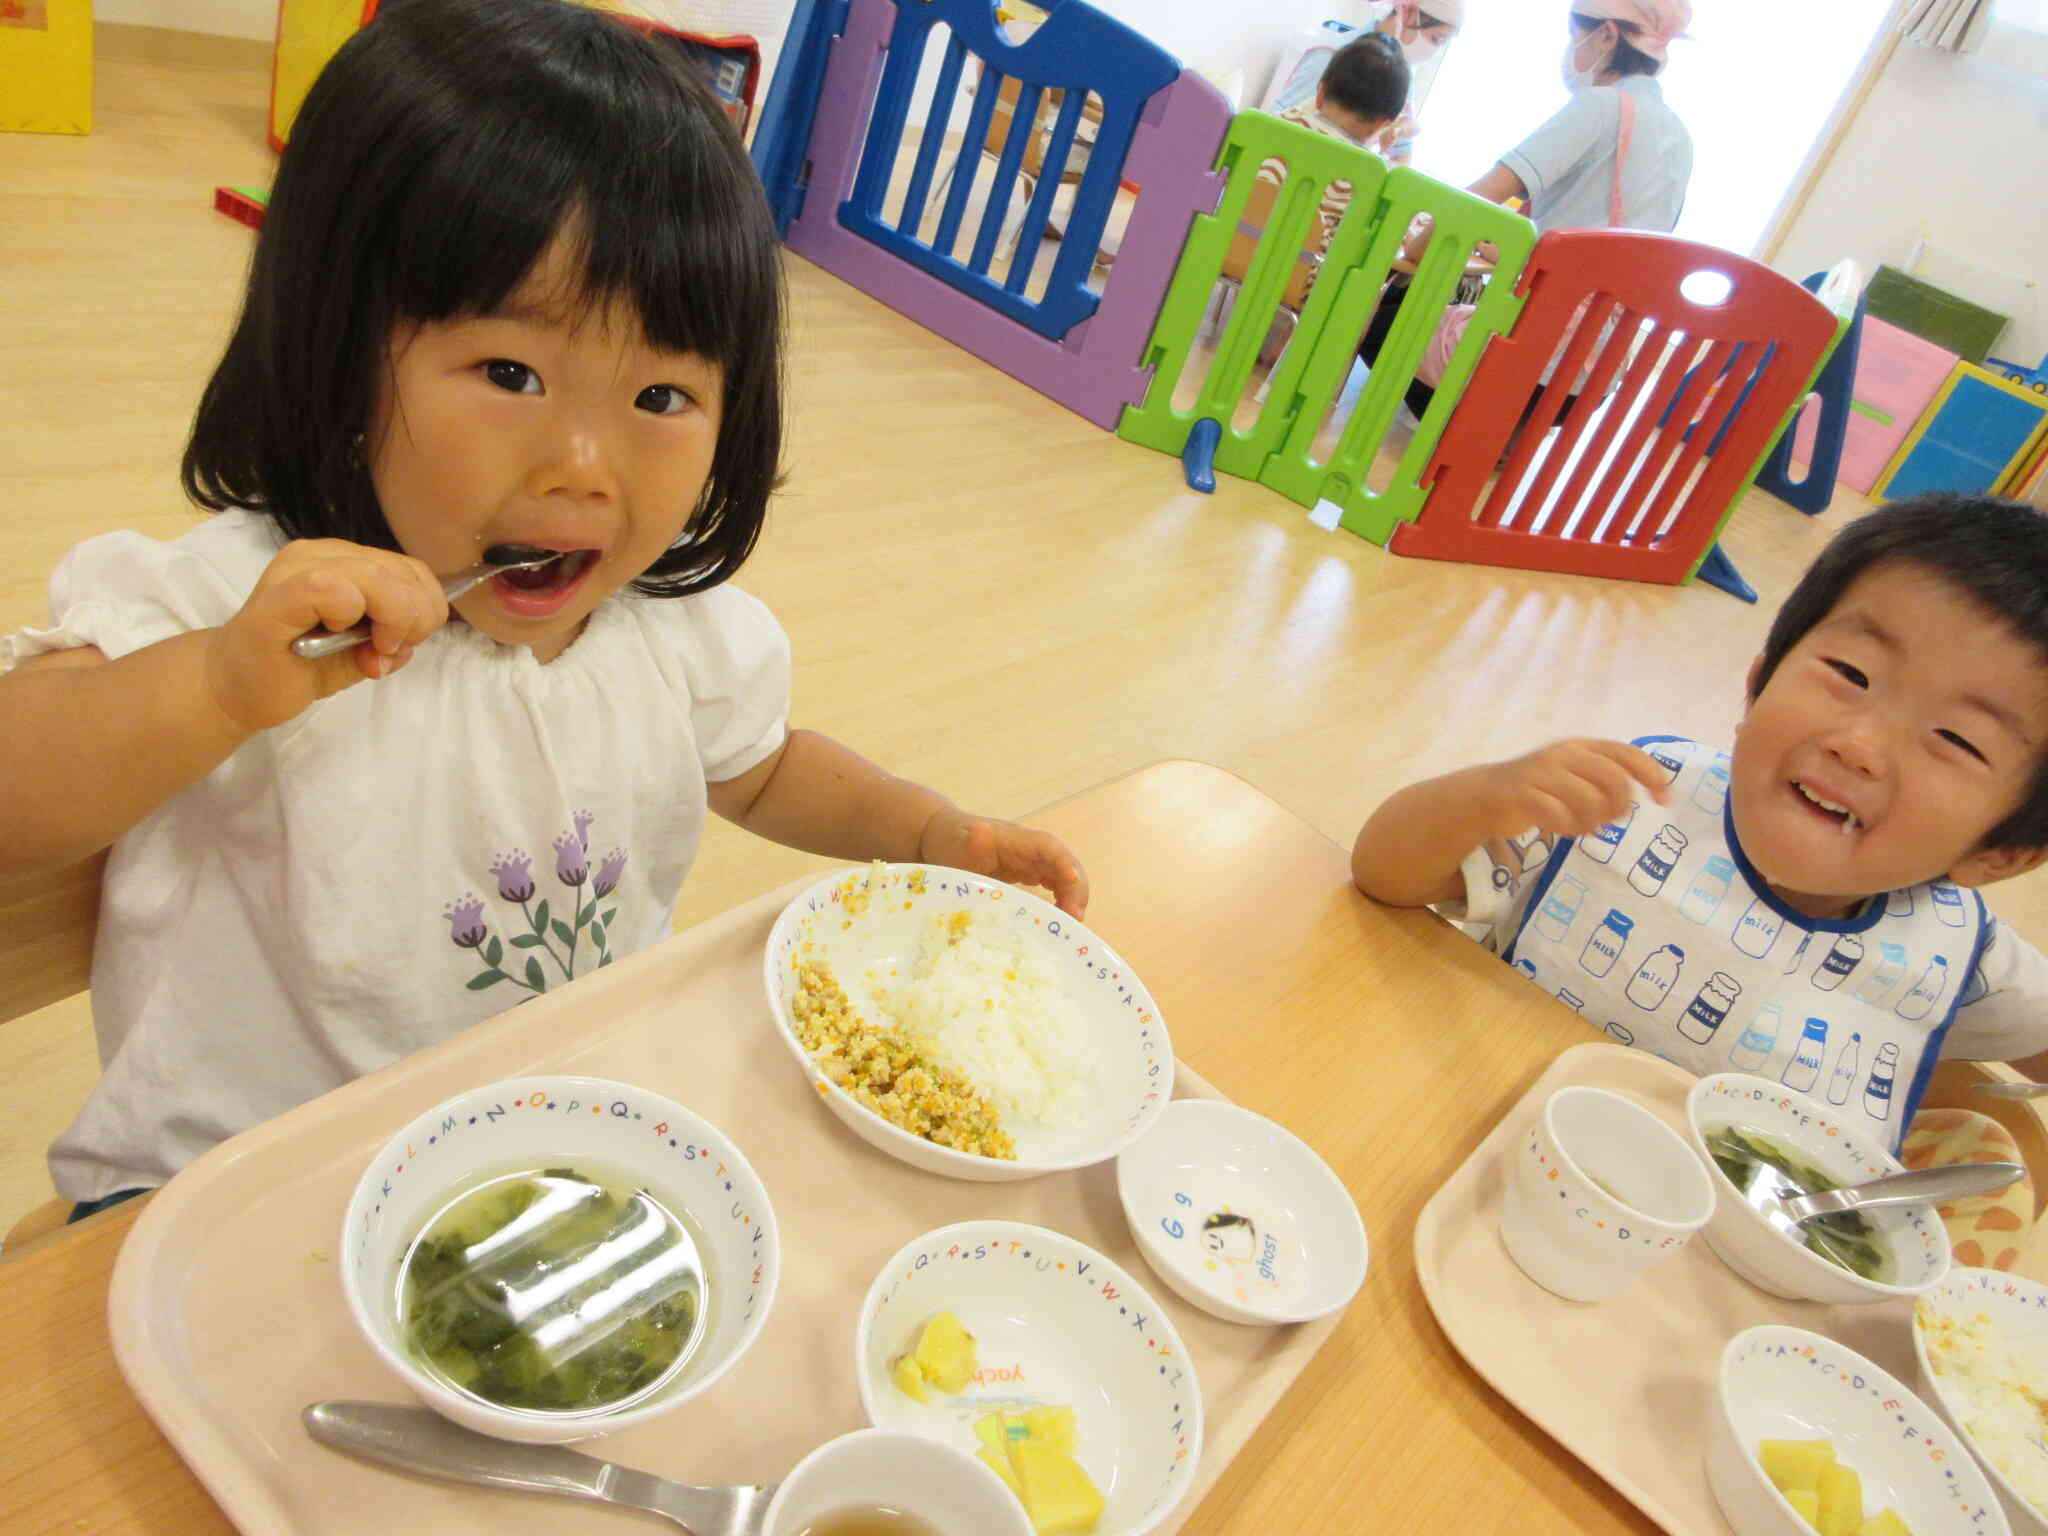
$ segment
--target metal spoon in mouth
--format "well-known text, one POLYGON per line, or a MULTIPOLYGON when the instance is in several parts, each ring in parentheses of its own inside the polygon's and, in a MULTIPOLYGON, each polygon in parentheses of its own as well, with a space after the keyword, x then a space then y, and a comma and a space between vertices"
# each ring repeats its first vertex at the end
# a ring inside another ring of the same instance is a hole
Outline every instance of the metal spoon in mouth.
MULTIPOLYGON (((513 544, 501 544, 486 548, 484 561, 443 578, 442 586, 445 597, 452 602, 481 583, 504 571, 534 569, 560 558, 565 552, 513 544)), ((371 637, 372 627, 368 620, 341 631, 313 630, 295 640, 291 647, 295 654, 311 660, 361 645, 371 637)))

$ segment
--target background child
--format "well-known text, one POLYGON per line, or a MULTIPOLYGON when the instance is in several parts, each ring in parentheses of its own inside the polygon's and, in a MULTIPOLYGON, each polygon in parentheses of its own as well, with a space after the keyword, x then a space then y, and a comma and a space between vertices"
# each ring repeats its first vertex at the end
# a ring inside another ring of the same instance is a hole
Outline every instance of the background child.
POLYGON ((1873 511, 1839 532, 1784 603, 1748 676, 1748 703, 1730 754, 1674 737, 1568 742, 1410 786, 1389 798, 1362 827, 1353 850, 1353 878, 1364 893, 1397 905, 1429 904, 1481 926, 1498 953, 1609 1034, 1703 1073, 1735 1069, 1765 1075, 1868 1116, 1898 1145, 1937 1057, 2025 1057, 2048 1045, 2048 961, 1990 915, 1975 888, 2032 870, 2048 858, 2048 516, 2015 502, 1932 494, 1873 511))
POLYGON ((92 981, 104 1075, 50 1158, 59 1192, 84 1203, 155 1185, 226 1136, 662 937, 709 808, 766 837, 835 858, 929 859, 1048 888, 1070 912, 1085 909, 1086 876, 1056 838, 967 813, 815 733, 788 729, 788 643, 765 608, 727 583, 757 542, 781 449, 782 289, 773 225, 740 141, 687 62, 607 16, 557 0, 403 0, 343 46, 307 99, 277 177, 240 321, 199 408, 183 470, 188 491, 221 514, 169 544, 117 533, 78 545, 52 577, 52 627, 0 640, 0 731, 37 744, 0 782, 9 869, 52 867, 110 845, 92 981), (496 577, 449 609, 437 579, 503 542, 563 551, 544 571, 496 577), (318 662, 291 653, 295 636, 370 619, 372 642, 318 662))
MULTIPOLYGON (((1402 112, 1409 91, 1409 68, 1398 43, 1381 31, 1363 33, 1335 51, 1317 86, 1313 108, 1296 106, 1279 113, 1281 119, 1342 140, 1360 148, 1376 148, 1402 112)), ((1327 185, 1319 210, 1322 233, 1318 251, 1325 250, 1349 203, 1353 189, 1351 182, 1339 180, 1327 185)), ((1261 165, 1259 179, 1277 185, 1285 178, 1285 163, 1275 158, 1261 165)))

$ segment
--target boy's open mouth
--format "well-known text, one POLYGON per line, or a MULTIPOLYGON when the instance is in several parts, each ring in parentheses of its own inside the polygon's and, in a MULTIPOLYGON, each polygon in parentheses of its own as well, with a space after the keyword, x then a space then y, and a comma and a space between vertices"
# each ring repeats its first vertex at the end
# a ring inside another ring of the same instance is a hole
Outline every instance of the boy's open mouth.
POLYGON ((533 568, 500 572, 495 579, 516 590, 529 593, 551 592, 572 585, 598 557, 597 550, 585 549, 564 552, 557 558, 544 565, 533 568))
POLYGON ((1790 784, 1806 802, 1818 812, 1836 821, 1840 826, 1845 837, 1861 829, 1862 824, 1856 814, 1847 807, 1832 801, 1818 794, 1801 781, 1793 780, 1790 784))

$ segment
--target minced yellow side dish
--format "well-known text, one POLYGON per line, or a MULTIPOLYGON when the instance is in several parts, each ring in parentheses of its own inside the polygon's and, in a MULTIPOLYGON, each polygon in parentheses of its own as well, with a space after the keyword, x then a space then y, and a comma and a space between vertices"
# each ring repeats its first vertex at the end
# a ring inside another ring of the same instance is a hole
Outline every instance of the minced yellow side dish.
POLYGON ((861 1103, 903 1130, 948 1148, 992 1158, 1015 1160, 1015 1147, 992 1103, 965 1077, 932 1061, 900 1028, 872 1025, 854 1011, 828 965, 818 959, 800 958, 794 961, 799 987, 792 1006, 798 1037, 827 1077, 861 1103))

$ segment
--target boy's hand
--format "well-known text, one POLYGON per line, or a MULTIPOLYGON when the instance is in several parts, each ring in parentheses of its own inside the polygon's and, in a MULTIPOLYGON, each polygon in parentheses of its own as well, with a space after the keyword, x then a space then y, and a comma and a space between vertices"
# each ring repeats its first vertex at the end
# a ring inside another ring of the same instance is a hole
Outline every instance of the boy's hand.
POLYGON ((1559 742, 1487 770, 1489 799, 1498 807, 1492 834, 1511 838, 1533 827, 1560 836, 1582 836, 1624 815, 1632 802, 1631 784, 1640 784, 1659 805, 1667 802, 1667 775, 1662 766, 1639 748, 1615 741, 1581 739, 1559 742))
POLYGON ((920 839, 919 858, 924 861, 956 867, 1014 884, 1037 886, 1050 891, 1057 906, 1077 919, 1085 918, 1089 889, 1085 871, 1070 850, 1055 836, 1009 822, 974 816, 949 805, 937 810, 926 823, 920 839))
POLYGON ((290 543, 269 564, 240 612, 213 633, 206 678, 216 704, 228 718, 247 731, 266 729, 291 719, 313 703, 365 679, 385 678, 407 663, 417 645, 445 624, 449 610, 438 579, 423 563, 411 557, 338 540, 309 540, 290 543), (367 617, 374 626, 370 641, 324 658, 304 659, 290 650, 292 642, 311 629, 346 630, 367 617))

